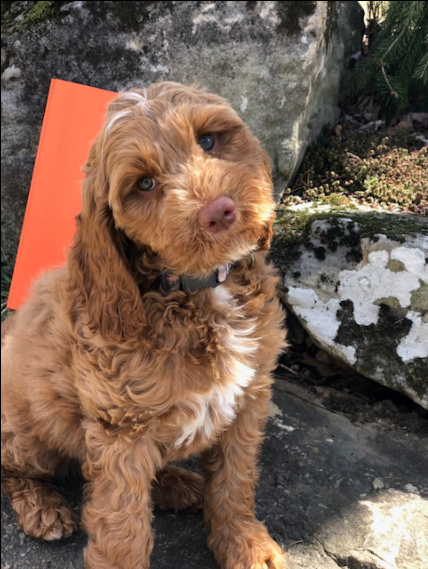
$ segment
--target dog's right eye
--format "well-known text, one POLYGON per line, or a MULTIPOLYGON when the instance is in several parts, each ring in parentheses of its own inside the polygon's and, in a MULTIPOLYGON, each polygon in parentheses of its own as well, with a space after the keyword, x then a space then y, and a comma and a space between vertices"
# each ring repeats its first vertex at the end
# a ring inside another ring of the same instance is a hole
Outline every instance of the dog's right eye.
POLYGON ((147 192, 152 191, 156 186, 156 181, 152 178, 147 177, 143 177, 138 180, 137 185, 138 189, 143 190, 141 191, 147 192))
POLYGON ((213 135, 208 134, 204 134, 198 138, 198 143, 202 149, 206 152, 208 152, 213 149, 215 143, 215 139, 213 135))

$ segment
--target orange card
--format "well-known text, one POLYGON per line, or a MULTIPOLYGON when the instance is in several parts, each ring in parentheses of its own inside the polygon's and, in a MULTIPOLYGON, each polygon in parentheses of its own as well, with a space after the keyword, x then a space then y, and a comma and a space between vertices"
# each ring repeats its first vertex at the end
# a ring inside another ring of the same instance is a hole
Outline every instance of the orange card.
POLYGON ((113 92, 60 80, 52 79, 50 87, 35 164, 8 301, 8 308, 17 309, 25 299, 31 282, 42 270, 63 264, 75 230, 75 217, 81 210, 81 182, 83 178, 82 169, 86 162, 90 147, 104 123, 107 105, 118 94, 113 92))

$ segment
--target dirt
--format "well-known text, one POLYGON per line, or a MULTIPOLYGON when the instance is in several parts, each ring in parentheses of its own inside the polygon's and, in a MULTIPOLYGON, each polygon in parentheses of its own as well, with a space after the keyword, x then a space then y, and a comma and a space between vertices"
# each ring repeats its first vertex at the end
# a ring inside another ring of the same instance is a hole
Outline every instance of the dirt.
POLYGON ((405 395, 381 385, 357 373, 321 350, 314 344, 297 319, 288 311, 287 318, 290 346, 283 355, 276 371, 276 376, 303 387, 307 393, 308 399, 333 412, 342 414, 355 423, 376 423, 388 429, 395 429, 414 434, 420 438, 428 437, 428 412, 405 395))

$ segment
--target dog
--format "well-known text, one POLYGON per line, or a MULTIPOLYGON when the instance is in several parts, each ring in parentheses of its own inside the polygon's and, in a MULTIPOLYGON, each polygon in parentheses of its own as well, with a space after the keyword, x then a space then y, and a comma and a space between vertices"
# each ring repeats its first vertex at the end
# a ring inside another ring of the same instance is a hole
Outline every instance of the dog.
POLYGON ((254 514, 258 456, 268 415, 273 370, 285 343, 284 314, 276 295, 277 275, 267 258, 274 217, 270 160, 242 120, 224 99, 194 86, 165 82, 123 92, 109 104, 105 123, 89 152, 82 189, 82 209, 76 221, 76 233, 64 267, 46 272, 36 280, 26 303, 13 315, 4 336, 2 352, 2 485, 22 530, 37 539, 52 540, 68 537, 76 527, 75 514, 51 481, 72 461, 79 461, 86 482, 82 524, 89 537, 84 556, 87 569, 148 569, 153 543, 151 528, 153 502, 163 508, 202 508, 208 531, 208 544, 222 569, 285 569, 285 551, 271 539, 263 523, 254 514), (174 464, 197 454, 202 475, 174 464))

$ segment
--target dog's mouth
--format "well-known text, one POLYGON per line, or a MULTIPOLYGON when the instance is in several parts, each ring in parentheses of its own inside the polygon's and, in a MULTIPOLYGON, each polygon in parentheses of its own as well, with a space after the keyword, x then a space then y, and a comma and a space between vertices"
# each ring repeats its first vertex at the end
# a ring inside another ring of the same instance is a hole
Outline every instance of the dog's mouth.
POLYGON ((271 232, 268 227, 259 230, 237 229, 215 234, 211 237, 194 240, 188 247, 182 249, 183 254, 176 250, 169 250, 163 258, 165 267, 162 272, 169 277, 168 288, 178 286, 175 281, 179 280, 182 286, 182 290, 215 287, 224 282, 232 269, 244 259, 253 259, 255 251, 267 249, 268 236, 271 232))
POLYGON ((235 260, 218 264, 215 268, 198 273, 192 270, 188 272, 167 268, 168 264, 162 260, 160 256, 148 248, 141 248, 131 244, 127 252, 127 257, 131 271, 142 293, 156 289, 160 290, 167 294, 171 292, 182 292, 189 293, 204 289, 214 288, 226 282, 230 272, 234 270, 244 261, 250 269, 255 263, 255 256, 252 250, 248 250, 245 254, 235 260))

